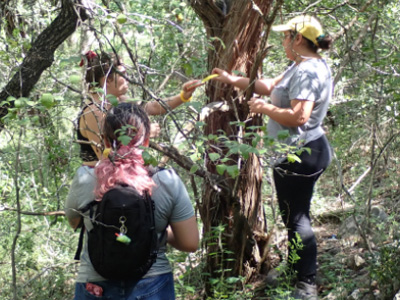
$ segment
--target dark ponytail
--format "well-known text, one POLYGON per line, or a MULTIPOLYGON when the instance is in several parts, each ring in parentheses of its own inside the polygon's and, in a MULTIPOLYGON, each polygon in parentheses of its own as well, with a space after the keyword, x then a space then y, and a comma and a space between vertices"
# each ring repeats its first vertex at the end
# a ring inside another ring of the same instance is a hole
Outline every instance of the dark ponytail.
POLYGON ((320 36, 317 39, 318 44, 318 48, 322 49, 323 50, 329 50, 331 48, 333 41, 332 37, 328 34, 324 34, 320 36))
POLYGON ((317 39, 317 41, 318 45, 314 44, 311 40, 308 39, 303 36, 303 37, 307 42, 308 47, 314 52, 316 53, 318 50, 318 49, 325 50, 329 50, 331 47, 333 42, 332 37, 328 34, 321 34, 317 39))

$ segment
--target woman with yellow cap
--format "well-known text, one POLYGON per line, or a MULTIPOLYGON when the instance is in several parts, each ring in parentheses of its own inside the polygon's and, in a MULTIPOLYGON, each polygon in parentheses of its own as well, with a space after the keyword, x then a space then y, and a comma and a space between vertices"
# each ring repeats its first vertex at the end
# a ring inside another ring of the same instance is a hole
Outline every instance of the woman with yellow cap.
MULTIPOLYGON (((283 73, 274 79, 260 79, 255 81, 255 94, 270 96, 271 103, 259 98, 252 98, 248 103, 251 112, 264 114, 269 117, 268 128, 268 135, 278 139, 278 132, 284 130, 289 131, 289 136, 284 142, 299 148, 303 147, 311 150, 302 152, 298 154, 299 161, 291 163, 283 159, 274 162, 274 178, 280 210, 283 220, 288 230, 288 238, 290 242, 297 241, 299 236, 303 245, 301 249, 295 250, 300 259, 292 265, 297 274, 298 281, 293 295, 295 299, 317 299, 317 287, 315 281, 317 266, 317 248, 315 236, 311 227, 310 207, 314 186, 317 180, 330 163, 331 159, 331 150, 322 127, 322 123, 327 111, 333 90, 331 71, 326 62, 319 54, 320 49, 326 50, 330 48, 332 41, 331 37, 323 33, 322 26, 316 18, 309 16, 299 16, 291 19, 288 23, 272 27, 273 30, 284 34, 283 45, 286 55, 294 63, 283 73)), ((223 70, 216 68, 212 73, 220 75, 213 80, 232 85, 244 90, 249 86, 249 78, 234 76, 223 70)), ((289 255, 294 253, 289 246, 289 255)))

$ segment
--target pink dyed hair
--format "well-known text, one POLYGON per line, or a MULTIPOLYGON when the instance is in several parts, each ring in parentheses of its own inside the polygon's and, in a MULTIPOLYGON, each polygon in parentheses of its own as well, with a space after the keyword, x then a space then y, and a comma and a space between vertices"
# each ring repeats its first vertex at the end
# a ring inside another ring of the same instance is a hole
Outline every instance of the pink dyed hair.
POLYGON ((95 171, 97 182, 95 189, 95 198, 100 201, 102 197, 107 191, 120 184, 126 184, 135 187, 138 192, 142 195, 146 191, 151 195, 151 189, 155 184, 144 165, 142 154, 143 150, 139 148, 149 140, 150 124, 147 114, 140 106, 129 103, 121 103, 117 106, 112 108, 107 115, 104 123, 103 134, 105 138, 113 147, 112 151, 109 155, 109 158, 104 159, 96 166, 95 171), (117 138, 122 135, 129 136, 131 139, 128 145, 123 145, 117 138), (116 132, 119 128, 123 131, 116 132))

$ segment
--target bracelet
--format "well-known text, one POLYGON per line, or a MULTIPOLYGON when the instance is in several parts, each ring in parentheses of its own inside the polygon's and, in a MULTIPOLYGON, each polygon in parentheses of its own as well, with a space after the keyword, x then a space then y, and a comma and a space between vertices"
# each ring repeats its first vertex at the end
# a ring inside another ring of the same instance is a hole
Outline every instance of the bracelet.
POLYGON ((108 158, 109 155, 111 151, 111 148, 105 148, 103 152, 103 158, 108 158))
POLYGON ((190 102, 192 98, 192 96, 187 99, 184 98, 184 91, 182 90, 180 94, 180 98, 182 102, 187 103, 185 102, 190 102))

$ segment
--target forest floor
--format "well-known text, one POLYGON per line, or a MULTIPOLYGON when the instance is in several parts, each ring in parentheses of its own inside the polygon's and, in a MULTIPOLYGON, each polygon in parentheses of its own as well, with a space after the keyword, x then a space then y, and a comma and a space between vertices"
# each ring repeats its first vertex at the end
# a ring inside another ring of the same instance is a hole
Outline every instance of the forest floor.
MULTIPOLYGON (((399 249, 390 237, 387 231, 388 218, 382 207, 382 202, 373 203, 374 209, 371 214, 376 217, 371 218, 371 223, 364 223, 363 212, 355 213, 354 206, 350 204, 345 205, 339 201, 331 204, 322 210, 312 214, 313 228, 317 239, 318 249, 318 267, 317 280, 319 299, 324 300, 392 300, 394 293, 400 289, 397 278, 390 278, 389 274, 381 274, 386 272, 388 265, 377 266, 378 262, 381 263, 381 249, 387 245, 394 245, 393 249, 399 249), (357 220, 352 216, 357 215, 357 220)), ((285 253, 287 245, 285 229, 282 225, 278 225, 275 234, 273 244, 279 249, 280 253, 285 253)), ((282 291, 277 293, 282 294, 292 284, 279 282, 282 291)), ((273 296, 267 299, 290 299, 289 297, 273 296)), ((275 264, 282 263, 282 257, 275 256, 275 264)), ((395 254, 397 252, 389 252, 388 258, 395 254)), ((273 276, 279 274, 278 270, 273 276)), ((389 265, 394 263, 389 261, 389 265)))
POLYGON ((316 235, 318 247, 318 267, 317 282, 319 289, 320 299, 327 300, 341 299, 360 300, 392 300, 395 292, 400 289, 397 278, 390 282, 390 275, 386 278, 386 282, 382 283, 386 275, 382 274, 388 266, 384 264, 382 255, 385 245, 391 245, 388 255, 390 265, 390 255, 396 255, 397 244, 390 233, 390 220, 383 207, 384 201, 377 201, 372 204, 371 217, 368 224, 365 218, 365 211, 356 211, 353 205, 339 202, 329 206, 325 212, 313 216, 313 228, 316 235), (378 265, 382 263, 381 270, 378 265))

